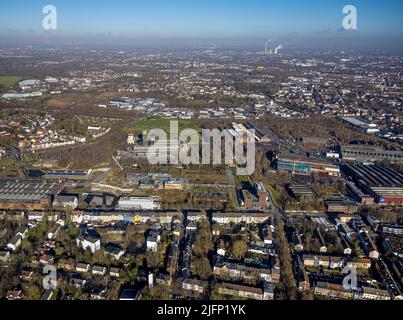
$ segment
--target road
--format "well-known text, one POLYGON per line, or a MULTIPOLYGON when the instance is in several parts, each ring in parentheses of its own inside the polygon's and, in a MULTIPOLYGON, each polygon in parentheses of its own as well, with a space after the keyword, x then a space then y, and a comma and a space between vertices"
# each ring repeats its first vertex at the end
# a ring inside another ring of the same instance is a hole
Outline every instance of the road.
POLYGON ((271 211, 275 217, 280 218, 283 220, 283 224, 287 223, 287 216, 283 209, 276 206, 273 200, 271 192, 268 189, 269 200, 271 211))
POLYGON ((395 297, 401 295, 401 291, 399 286, 396 282, 391 273, 383 257, 381 257, 378 261, 378 265, 383 273, 383 283, 387 288, 390 294, 391 294, 395 297))
POLYGON ((239 210, 241 209, 239 203, 237 193, 237 189, 235 180, 233 175, 233 171, 230 169, 228 168, 226 169, 227 179, 231 189, 232 196, 234 209, 239 210))

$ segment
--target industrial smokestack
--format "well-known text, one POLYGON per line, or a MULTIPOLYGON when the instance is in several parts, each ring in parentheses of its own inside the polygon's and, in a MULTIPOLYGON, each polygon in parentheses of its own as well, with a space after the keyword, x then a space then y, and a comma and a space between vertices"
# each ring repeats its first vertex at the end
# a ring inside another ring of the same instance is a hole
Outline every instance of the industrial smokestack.
POLYGON ((283 45, 281 44, 275 48, 274 53, 276 56, 278 54, 279 50, 283 49, 283 45))

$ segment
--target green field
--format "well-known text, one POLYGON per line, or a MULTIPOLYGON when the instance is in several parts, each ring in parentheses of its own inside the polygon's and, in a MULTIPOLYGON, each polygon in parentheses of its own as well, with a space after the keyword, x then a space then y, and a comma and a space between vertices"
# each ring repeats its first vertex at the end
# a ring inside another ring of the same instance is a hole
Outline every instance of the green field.
POLYGON ((171 121, 178 121, 179 125, 179 131, 181 131, 188 128, 193 129, 200 131, 200 127, 198 122, 190 120, 182 120, 160 119, 143 119, 134 121, 124 128, 125 133, 140 133, 146 130, 146 131, 154 129, 162 129, 166 131, 169 131, 171 121))
POLYGON ((0 76, 0 86, 2 86, 6 88, 12 87, 13 86, 23 78, 19 76, 0 76))

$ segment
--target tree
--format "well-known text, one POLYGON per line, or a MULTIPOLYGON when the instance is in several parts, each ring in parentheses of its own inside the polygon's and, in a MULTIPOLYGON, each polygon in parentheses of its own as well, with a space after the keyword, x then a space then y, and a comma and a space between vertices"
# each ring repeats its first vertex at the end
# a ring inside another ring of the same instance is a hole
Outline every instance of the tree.
POLYGON ((28 300, 40 300, 41 296, 41 289, 35 284, 32 283, 25 286, 24 285, 25 299, 28 300))
POLYGON ((234 242, 232 246, 232 253, 235 258, 239 260, 243 257, 244 257, 248 250, 248 248, 247 244, 245 240, 239 239, 234 242))
POLYGON ((278 233, 278 243, 280 254, 280 259, 282 266, 282 277, 283 279, 281 288, 283 288, 283 293, 287 295, 287 299, 291 300, 295 300, 297 292, 296 289, 296 284, 292 268, 292 259, 290 250, 288 242, 285 235, 284 228, 281 218, 276 218, 275 221, 276 225, 276 229, 278 233))
POLYGON ((153 268, 159 267, 158 266, 159 264, 161 259, 161 255, 158 251, 156 252, 150 251, 146 253, 145 257, 147 261, 148 267, 153 268))
POLYGON ((29 257, 33 255, 34 251, 32 244, 28 241, 23 241, 21 247, 21 252, 25 257, 29 257))
POLYGON ((142 295, 142 299, 145 300, 169 300, 170 298, 169 287, 163 286, 156 286, 152 288, 147 288, 143 290, 142 295))
POLYGON ((206 258, 196 258, 198 257, 194 258, 192 264, 193 269, 193 274, 197 276, 202 280, 208 280, 209 278, 212 274, 212 269, 209 260, 206 258))
POLYGON ((193 252, 198 258, 206 257, 209 251, 213 250, 214 246, 214 244, 212 238, 212 234, 210 229, 210 225, 206 218, 204 219, 199 222, 199 226, 195 241, 193 245, 193 252))

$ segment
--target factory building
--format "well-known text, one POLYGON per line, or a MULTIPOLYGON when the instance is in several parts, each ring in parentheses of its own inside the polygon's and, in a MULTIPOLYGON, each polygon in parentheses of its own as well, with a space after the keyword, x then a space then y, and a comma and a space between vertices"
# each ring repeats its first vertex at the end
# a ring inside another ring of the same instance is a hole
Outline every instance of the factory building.
POLYGON ((294 174, 306 175, 317 174, 325 174, 331 176, 340 177, 340 170, 339 166, 330 162, 319 159, 308 159, 285 157, 280 156, 276 162, 277 170, 281 171, 290 172, 294 174))
POLYGON ((377 162, 388 161, 394 163, 403 163, 403 151, 394 151, 384 150, 378 147, 370 146, 349 145, 347 146, 342 146, 341 151, 342 149, 342 160, 348 162, 348 161, 371 162, 377 162))
POLYGON ((146 197, 135 196, 137 197, 121 197, 118 202, 118 208, 122 210, 156 210, 160 209, 160 202, 158 197, 144 196, 146 197))
POLYGON ((354 182, 357 187, 362 190, 363 193, 371 195, 377 203, 383 204, 394 205, 403 203, 403 174, 389 167, 377 165, 351 165, 347 164, 342 166, 343 174, 354 182))
POLYGON ((346 190, 350 198, 360 204, 369 205, 374 204, 374 198, 368 194, 366 194, 361 190, 355 186, 353 182, 347 182, 346 185, 346 190))
POLYGON ((0 180, 0 209, 17 210, 41 210, 52 205, 52 198, 61 192, 64 186, 64 183, 50 182, 42 180, 0 180))
POLYGON ((348 124, 361 130, 366 133, 371 134, 379 132, 381 130, 379 130, 377 125, 372 123, 368 123, 364 121, 361 119, 354 117, 342 117, 341 120, 348 124))
POLYGON ((91 177, 92 171, 93 170, 83 171, 78 171, 58 170, 53 170, 48 172, 44 175, 44 179, 49 180, 87 180, 91 177))

